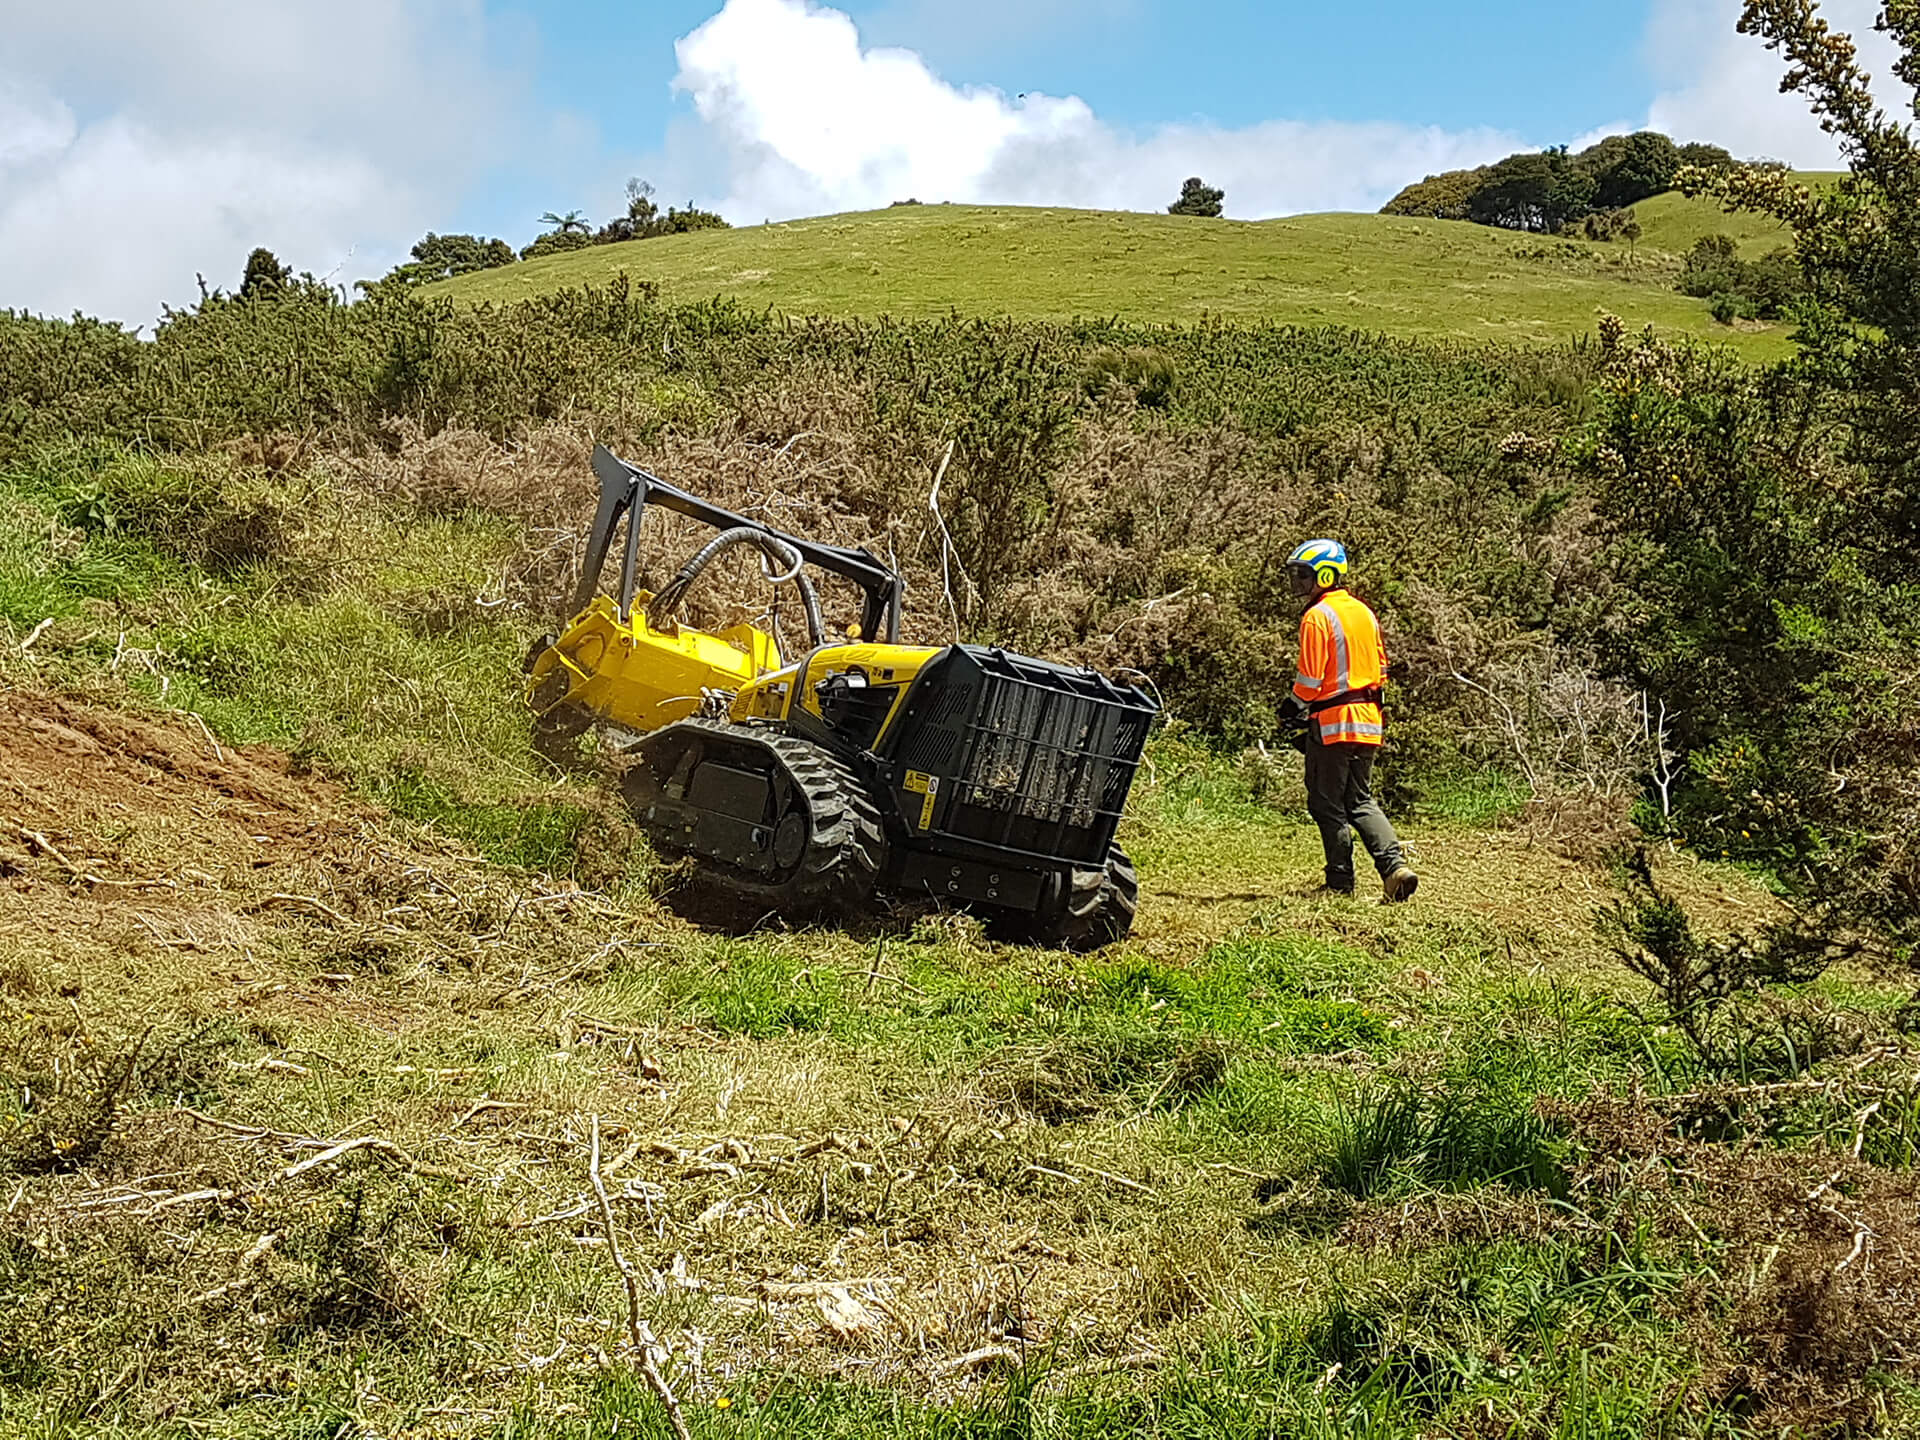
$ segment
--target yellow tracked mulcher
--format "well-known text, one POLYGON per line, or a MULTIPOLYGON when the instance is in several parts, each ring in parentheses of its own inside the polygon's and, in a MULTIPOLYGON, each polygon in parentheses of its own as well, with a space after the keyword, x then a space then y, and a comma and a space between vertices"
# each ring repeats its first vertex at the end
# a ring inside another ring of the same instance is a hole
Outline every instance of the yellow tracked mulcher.
POLYGON ((976 645, 916 646, 899 643, 903 581, 867 551, 811 543, 712 505, 597 447, 592 461, 602 492, 571 621, 562 635, 539 642, 529 657, 528 698, 540 729, 565 736, 599 723, 630 734, 622 789, 635 817, 660 851, 696 857, 708 878, 743 901, 796 918, 862 914, 891 896, 933 898, 979 912, 1002 939, 1086 949, 1125 937, 1133 922, 1138 882, 1114 835, 1158 705, 1141 689, 1086 671, 976 645), (744 623, 709 634, 677 619, 686 597, 715 559, 737 546, 758 550, 773 584, 793 586, 807 631, 807 651, 789 663, 774 633, 744 623), (650 504, 718 530, 657 593, 636 590, 641 522, 650 504), (828 635, 810 570, 849 580, 862 595, 860 621, 842 638, 828 635), (612 554, 620 557, 616 594, 600 593, 600 574, 612 554))

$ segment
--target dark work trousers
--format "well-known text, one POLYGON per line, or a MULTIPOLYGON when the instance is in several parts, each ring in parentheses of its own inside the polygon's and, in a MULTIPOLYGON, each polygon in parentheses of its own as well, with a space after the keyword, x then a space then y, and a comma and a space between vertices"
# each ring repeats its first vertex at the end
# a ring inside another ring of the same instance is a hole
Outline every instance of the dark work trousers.
POLYGON ((1371 792, 1371 774, 1380 747, 1353 743, 1322 744, 1315 740, 1305 750, 1305 778, 1309 812, 1321 832, 1325 857, 1325 876, 1328 887, 1347 891, 1354 889, 1353 837, 1356 830, 1383 879, 1403 864, 1402 849, 1394 830, 1371 792))

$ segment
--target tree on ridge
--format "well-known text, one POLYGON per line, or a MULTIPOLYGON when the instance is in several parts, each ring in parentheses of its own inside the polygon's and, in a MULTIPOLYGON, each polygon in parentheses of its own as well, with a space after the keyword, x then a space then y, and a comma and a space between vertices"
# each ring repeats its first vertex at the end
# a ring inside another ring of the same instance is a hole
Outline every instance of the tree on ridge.
POLYGON ((1223 214, 1224 189, 1208 186, 1200 177, 1190 177, 1183 183, 1180 196, 1167 210, 1172 214, 1217 218, 1223 214))

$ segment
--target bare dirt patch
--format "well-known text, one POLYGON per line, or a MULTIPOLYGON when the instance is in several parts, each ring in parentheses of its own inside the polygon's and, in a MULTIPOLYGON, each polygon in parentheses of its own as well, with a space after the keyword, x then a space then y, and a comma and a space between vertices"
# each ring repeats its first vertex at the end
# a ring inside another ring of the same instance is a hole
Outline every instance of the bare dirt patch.
POLYGON ((24 831, 44 836, 72 863, 106 880, 135 878, 118 872, 133 864, 246 868, 324 850, 354 816, 337 787, 316 776, 296 776, 286 755, 261 747, 225 748, 190 720, 113 712, 47 694, 0 692, 0 816, 6 823, 5 844, 28 846, 58 862, 24 831))
POLYGON ((0 692, 0 998, 28 1006, 55 997, 90 1012, 136 1011, 168 995, 177 1001, 217 981, 228 1005, 278 999, 290 978, 264 959, 276 936, 317 925, 338 932, 343 946, 358 940, 362 926, 396 901, 391 893, 412 857, 397 853, 371 813, 323 777, 299 773, 287 755, 264 747, 223 746, 192 717, 132 715, 41 692, 0 692))

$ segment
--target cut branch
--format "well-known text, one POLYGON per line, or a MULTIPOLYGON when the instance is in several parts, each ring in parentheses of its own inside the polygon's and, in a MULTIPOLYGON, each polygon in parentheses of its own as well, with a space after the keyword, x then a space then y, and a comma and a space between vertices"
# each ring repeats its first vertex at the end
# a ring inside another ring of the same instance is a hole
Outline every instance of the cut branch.
POLYGON ((971 588, 971 583, 960 564, 951 535, 939 507, 940 488, 958 442, 950 441, 933 478, 928 501, 929 510, 938 529, 941 541, 941 566, 943 595, 954 627, 954 636, 957 641, 961 634, 961 621, 952 586, 952 574, 957 571, 962 582, 971 588))
POLYGON ((637 1277, 620 1244, 601 1168, 600 1119, 597 1113, 591 1117, 591 1148, 589 1174, 598 1203, 608 1250, 621 1277, 626 1292, 628 1336, 643 1377, 663 1405, 676 1440, 691 1440, 690 1432, 679 1404, 658 1368, 653 1356, 654 1338, 641 1316, 637 1277))

